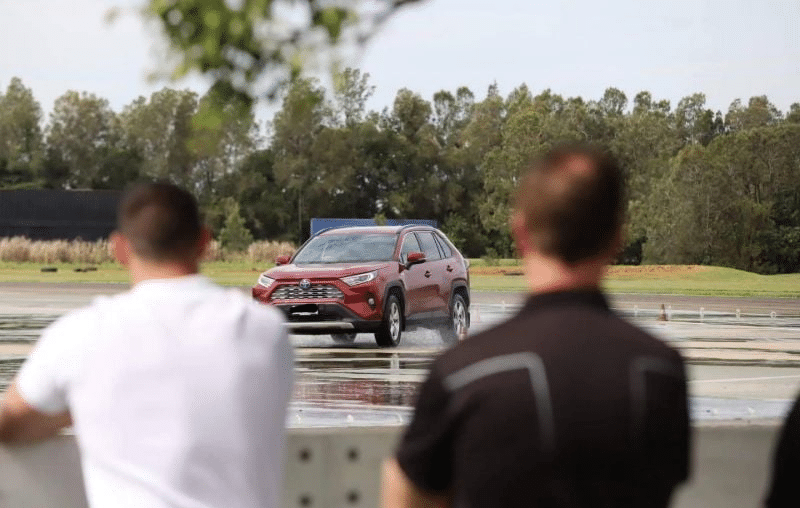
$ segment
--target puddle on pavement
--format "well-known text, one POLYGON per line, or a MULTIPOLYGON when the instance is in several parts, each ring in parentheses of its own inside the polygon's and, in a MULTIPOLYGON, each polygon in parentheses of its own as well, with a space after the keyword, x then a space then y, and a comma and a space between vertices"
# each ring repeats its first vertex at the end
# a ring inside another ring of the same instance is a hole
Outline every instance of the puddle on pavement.
POLYGON ((0 314, 0 343, 26 343, 35 342, 38 338, 42 330, 58 317, 54 315, 10 314, 0 314))
POLYGON ((17 372, 24 361, 24 357, 18 356, 19 357, 4 358, 0 358, 0 393, 4 393, 11 380, 17 372))
POLYGON ((379 406, 402 408, 409 408, 413 405, 419 384, 424 378, 438 350, 417 351, 409 349, 390 351, 383 350, 351 352, 339 350, 328 351, 323 349, 297 349, 295 364, 295 400, 324 407, 340 407, 344 405, 379 406))
MULTIPOLYGON (((436 331, 406 334, 400 347, 393 349, 376 348, 371 336, 363 335, 353 345, 335 345, 328 336, 303 336, 291 337, 295 347, 295 389, 287 421, 290 427, 400 425, 408 422, 418 389, 435 357, 442 351, 443 346, 436 331)), ((691 345, 692 351, 699 351, 704 343, 709 343, 709 351, 716 355, 721 351, 758 355, 762 348, 765 353, 779 353, 784 363, 800 366, 800 322, 797 318, 746 320, 727 317, 716 322, 693 323, 679 320, 667 323, 644 319, 631 320, 679 347, 691 345)), ((19 368, 25 357, 18 352, 19 346, 35 342, 42 330, 58 316, 52 315, 0 314, 0 391, 4 390, 19 368)), ((787 407, 785 401, 728 401, 696 397, 691 408, 695 419, 773 417, 782 415, 787 407)), ((478 331, 500 320, 505 316, 485 310, 475 314, 479 319, 472 331, 478 331)), ((726 361, 723 355, 710 359, 720 365, 742 365, 741 360, 726 361)), ((705 358, 696 363, 709 364, 705 358)))

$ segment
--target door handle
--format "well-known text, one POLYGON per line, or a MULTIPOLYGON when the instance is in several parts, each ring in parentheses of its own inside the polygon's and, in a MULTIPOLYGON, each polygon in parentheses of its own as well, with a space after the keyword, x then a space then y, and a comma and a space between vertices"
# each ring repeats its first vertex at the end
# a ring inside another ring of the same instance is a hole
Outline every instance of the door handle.
POLYGON ((453 270, 452 266, 448 265, 446 269, 448 272, 452 272, 454 269, 453 270))
POLYGON ((428 278, 431 276, 431 272, 430 271, 426 271, 424 274, 425 277, 428 278))

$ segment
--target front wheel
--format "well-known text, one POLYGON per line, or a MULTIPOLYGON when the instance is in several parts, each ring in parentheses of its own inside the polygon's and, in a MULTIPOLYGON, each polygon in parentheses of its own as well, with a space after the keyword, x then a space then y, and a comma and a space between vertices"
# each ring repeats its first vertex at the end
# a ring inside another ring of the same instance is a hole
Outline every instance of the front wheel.
POLYGON ((440 335, 443 341, 447 344, 454 344, 466 336, 469 325, 468 312, 466 303, 463 297, 459 294, 454 294, 452 302, 450 319, 447 325, 440 330, 440 335))
POLYGON ((379 329, 375 334, 376 343, 382 347, 394 347, 398 345, 400 341, 402 332, 402 307, 396 295, 393 294, 388 297, 385 307, 384 317, 379 329))

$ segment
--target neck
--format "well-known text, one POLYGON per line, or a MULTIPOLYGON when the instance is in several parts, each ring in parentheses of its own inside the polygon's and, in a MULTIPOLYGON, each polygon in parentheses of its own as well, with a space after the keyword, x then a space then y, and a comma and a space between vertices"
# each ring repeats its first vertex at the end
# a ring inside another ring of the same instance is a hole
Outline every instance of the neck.
POLYGON ((156 262, 140 259, 132 259, 129 266, 130 279, 133 286, 145 281, 157 279, 165 279, 178 278, 199 273, 199 266, 197 262, 156 262))
POLYGON ((586 290, 599 290, 601 282, 606 272, 608 262, 604 256, 574 264, 568 264, 555 258, 536 253, 527 255, 524 259, 525 272, 529 290, 535 294, 565 291, 586 290))

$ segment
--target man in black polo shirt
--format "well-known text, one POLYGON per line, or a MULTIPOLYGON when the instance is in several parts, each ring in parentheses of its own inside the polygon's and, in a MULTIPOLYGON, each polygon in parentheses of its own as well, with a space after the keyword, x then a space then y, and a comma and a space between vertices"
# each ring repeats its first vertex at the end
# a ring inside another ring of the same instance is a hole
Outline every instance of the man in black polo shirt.
POLYGON ((785 421, 776 447, 774 451, 772 477, 765 503, 766 508, 795 508, 800 506, 800 487, 797 482, 800 477, 800 396, 796 400, 785 421))
POLYGON ((384 506, 527 507, 667 507, 674 487, 688 477, 689 432, 685 372, 679 353, 614 315, 600 291, 600 283, 621 242, 625 195, 621 170, 609 154, 589 145, 557 147, 535 164, 520 182, 511 226, 523 261, 531 296, 519 314, 503 324, 465 340, 438 358, 421 389, 414 416, 393 461, 387 463, 384 473, 384 506))

